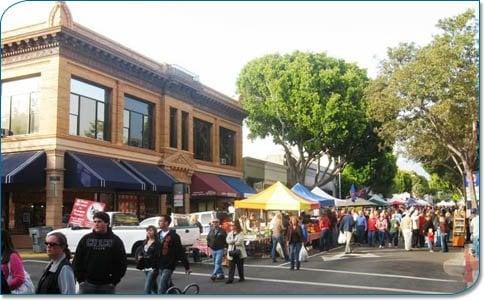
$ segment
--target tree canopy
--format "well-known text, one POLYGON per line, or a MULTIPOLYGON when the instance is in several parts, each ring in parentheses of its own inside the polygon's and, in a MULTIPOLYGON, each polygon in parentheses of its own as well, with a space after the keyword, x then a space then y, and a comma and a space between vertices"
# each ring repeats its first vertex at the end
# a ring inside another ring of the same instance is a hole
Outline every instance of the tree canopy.
MULTIPOLYGON (((382 61, 379 77, 368 87, 369 116, 382 123, 378 134, 391 144, 396 142, 403 145, 406 156, 424 162, 430 161, 451 162, 456 170, 458 170, 471 181, 472 171, 477 169, 478 93, 478 79, 477 22, 473 12, 469 10, 458 16, 441 20, 437 26, 443 31, 434 37, 431 43, 422 47, 411 44, 401 44, 397 47, 389 49, 388 58, 382 61)), ((473 207, 476 205, 475 191, 472 192, 473 207)))
POLYGON ((288 181, 290 185, 304 181, 307 168, 326 154, 329 158, 329 164, 321 169, 316 177, 314 185, 320 186, 331 180, 348 162, 361 163, 379 151, 378 145, 381 141, 376 135, 366 113, 366 105, 362 99, 368 83, 366 71, 342 60, 329 57, 323 53, 311 53, 295 52, 287 55, 273 54, 252 60, 241 70, 237 83, 238 90, 243 106, 248 113, 247 124, 250 131, 250 138, 271 136, 274 143, 283 147, 288 168, 288 181), (321 176, 329 171, 329 176, 321 176))

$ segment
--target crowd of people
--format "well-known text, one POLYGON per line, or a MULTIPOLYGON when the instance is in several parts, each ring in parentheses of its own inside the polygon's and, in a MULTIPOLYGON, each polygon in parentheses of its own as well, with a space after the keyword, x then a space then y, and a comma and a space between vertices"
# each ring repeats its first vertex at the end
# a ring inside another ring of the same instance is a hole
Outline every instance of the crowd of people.
MULTIPOLYGON (((309 241, 307 223, 312 222, 311 217, 303 213, 298 216, 279 212, 275 213, 269 225, 271 232, 271 257, 273 262, 277 262, 277 254, 289 265, 289 270, 299 270, 301 266, 301 253, 309 243, 321 251, 326 251, 340 244, 345 244, 345 253, 352 253, 353 247, 365 245, 372 247, 387 248, 400 247, 410 252, 413 248, 427 248, 431 252, 438 249, 443 252, 447 252, 453 217, 453 209, 415 208, 390 208, 337 209, 333 208, 323 210, 317 222, 320 229, 320 238, 316 241, 309 241)), ((75 256, 71 264, 71 255, 66 238, 62 233, 51 233, 45 240, 46 252, 50 260, 34 290, 30 278, 23 265, 22 259, 14 247, 9 233, 2 229, 2 294, 12 293, 63 294, 114 294, 117 285, 124 276, 127 268, 127 261, 123 241, 110 230, 109 217, 105 212, 95 212, 93 219, 93 231, 82 237, 77 247, 75 256)), ((187 274, 191 273, 190 266, 179 236, 174 229, 169 229, 171 217, 163 214, 159 219, 159 228, 152 226, 146 227, 146 237, 141 252, 137 254, 137 268, 145 273, 144 294, 165 294, 172 285, 172 275, 178 262, 182 263, 187 274)), ((244 263, 247 253, 245 246, 244 227, 239 219, 235 219, 229 232, 222 230, 219 219, 213 219, 207 238, 207 245, 211 248, 214 266, 210 276, 211 281, 225 280, 224 270, 222 266, 225 257, 229 268, 225 284, 233 284, 237 268, 239 282, 245 280, 244 263)), ((479 256, 479 217, 473 209, 469 232, 473 243, 473 254, 479 256)), ((192 223, 200 223, 195 218, 192 223)))

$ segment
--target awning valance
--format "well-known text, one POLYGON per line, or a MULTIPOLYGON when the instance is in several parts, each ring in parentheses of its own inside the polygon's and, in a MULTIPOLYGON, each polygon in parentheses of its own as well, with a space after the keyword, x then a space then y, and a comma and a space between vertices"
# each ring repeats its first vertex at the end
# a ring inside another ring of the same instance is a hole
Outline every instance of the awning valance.
POLYGON ((239 178, 228 176, 220 175, 219 177, 226 183, 230 186, 240 194, 244 196, 242 197, 247 197, 252 195, 256 193, 256 191, 239 178))
POLYGON ((44 151, 30 151, 27 152, 2 153, 1 172, 1 180, 2 184, 26 184, 36 186, 45 186, 45 178, 46 156, 44 151))
POLYGON ((66 152, 65 159, 65 186, 68 188, 77 188, 81 187, 88 188, 93 187, 132 190, 146 190, 146 184, 124 165, 116 159, 71 152, 66 152))
POLYGON ((191 196, 210 196, 231 197, 235 198, 237 197, 241 197, 236 190, 222 180, 218 175, 212 174, 207 173, 195 172, 192 177, 191 182, 191 196))
POLYGON ((177 181, 159 166, 129 161, 121 160, 122 164, 124 165, 138 177, 146 183, 147 190, 157 192, 173 192, 173 184, 177 181))

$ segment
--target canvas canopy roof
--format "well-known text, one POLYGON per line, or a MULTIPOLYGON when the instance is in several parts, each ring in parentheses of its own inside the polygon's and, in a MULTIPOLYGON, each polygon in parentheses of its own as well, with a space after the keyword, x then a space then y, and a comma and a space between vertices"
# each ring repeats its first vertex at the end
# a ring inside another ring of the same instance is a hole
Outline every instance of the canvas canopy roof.
POLYGON ((362 198, 357 198, 353 203, 352 199, 347 199, 343 202, 345 203, 337 203, 337 206, 340 207, 345 207, 364 206, 380 206, 378 205, 362 198))
POLYGON ((380 206, 388 206, 389 204, 384 198, 377 194, 374 194, 368 201, 372 202, 380 206))
POLYGON ((311 192, 303 185, 299 183, 297 183, 297 184, 293 186, 291 190, 300 196, 308 200, 317 202, 322 206, 335 206, 335 201, 331 199, 326 199, 311 192))
POLYGON ((257 209, 270 210, 303 210, 316 209, 320 207, 319 202, 308 201, 294 193, 280 182, 277 182, 263 191, 244 200, 235 201, 235 208, 257 209))
POLYGON ((317 195, 325 199, 332 200, 334 201, 336 206, 338 206, 338 203, 345 203, 345 200, 341 199, 335 197, 330 195, 320 188, 318 187, 316 187, 311 190, 312 193, 317 195))

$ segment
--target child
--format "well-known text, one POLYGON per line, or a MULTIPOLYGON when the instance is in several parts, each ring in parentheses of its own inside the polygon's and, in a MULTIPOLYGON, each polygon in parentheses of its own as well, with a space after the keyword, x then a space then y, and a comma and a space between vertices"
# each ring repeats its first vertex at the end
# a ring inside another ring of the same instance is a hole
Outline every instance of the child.
POLYGON ((430 250, 430 252, 434 252, 433 251, 434 235, 433 230, 434 229, 430 228, 428 230, 427 238, 428 242, 428 246, 430 250))

